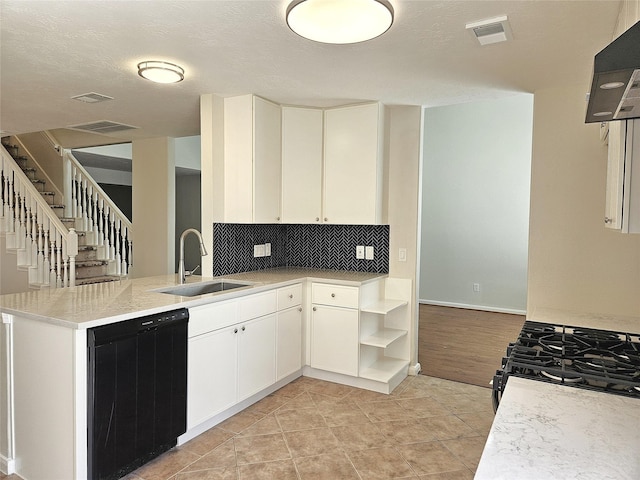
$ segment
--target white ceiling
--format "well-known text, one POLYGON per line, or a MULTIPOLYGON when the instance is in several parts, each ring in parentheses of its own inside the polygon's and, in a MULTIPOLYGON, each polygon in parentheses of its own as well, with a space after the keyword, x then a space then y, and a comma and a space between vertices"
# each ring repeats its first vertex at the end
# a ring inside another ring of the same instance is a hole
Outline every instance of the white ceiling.
MULTIPOLYGON (((1 105, 0 128, 3 132, 20 133, 61 128, 85 122, 108 120, 132 125, 140 128, 100 138, 95 144, 158 136, 182 137, 199 134, 199 96, 204 93, 227 95, 254 93, 282 104, 326 106, 378 99, 384 103, 435 106, 487 99, 559 85, 576 84, 588 91, 593 58, 612 38, 620 1, 533 1, 427 1, 391 0, 395 9, 395 23, 385 35, 365 43, 350 45, 325 45, 305 40, 289 30, 283 17, 289 0, 202 1, 56 1, 0 0, 1 35, 0 54, 1 105), (507 14, 513 33, 513 41, 481 47, 465 29, 466 23, 507 14), (135 66, 142 60, 164 60, 182 65, 186 72, 184 82, 171 85, 157 85, 138 77, 135 66), (70 97, 91 92, 112 96, 115 100, 94 104, 80 103, 70 97)), ((65 138, 65 130, 57 130, 59 138, 65 138)))

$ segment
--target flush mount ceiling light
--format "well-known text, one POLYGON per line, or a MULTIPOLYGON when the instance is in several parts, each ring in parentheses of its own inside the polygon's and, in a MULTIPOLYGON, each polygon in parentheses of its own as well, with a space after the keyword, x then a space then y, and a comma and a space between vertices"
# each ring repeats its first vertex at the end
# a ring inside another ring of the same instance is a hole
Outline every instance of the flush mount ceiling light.
POLYGON ((145 61, 138 64, 138 74, 142 77, 157 83, 176 83, 182 81, 184 78, 184 69, 177 65, 162 61, 145 61))
POLYGON ((286 14, 287 25, 298 35, 317 42, 335 44, 346 44, 362 42, 380 36, 390 28, 393 22, 394 12, 392 5, 386 0, 295 0, 289 4, 286 14))

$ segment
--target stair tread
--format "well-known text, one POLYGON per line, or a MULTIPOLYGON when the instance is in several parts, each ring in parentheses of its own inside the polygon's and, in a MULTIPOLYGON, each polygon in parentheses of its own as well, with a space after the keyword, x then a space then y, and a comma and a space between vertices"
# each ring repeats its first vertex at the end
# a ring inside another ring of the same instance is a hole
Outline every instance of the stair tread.
POLYGON ((92 284, 97 283, 103 283, 117 281, 121 280, 124 277, 114 276, 108 276, 104 275, 106 276, 91 277, 80 279, 76 279, 76 286, 92 284))
POLYGON ((104 260, 97 260, 93 259, 95 260, 86 260, 76 261, 75 266, 76 264, 76 268, 81 267, 85 267, 102 266, 108 264, 108 261, 104 260))

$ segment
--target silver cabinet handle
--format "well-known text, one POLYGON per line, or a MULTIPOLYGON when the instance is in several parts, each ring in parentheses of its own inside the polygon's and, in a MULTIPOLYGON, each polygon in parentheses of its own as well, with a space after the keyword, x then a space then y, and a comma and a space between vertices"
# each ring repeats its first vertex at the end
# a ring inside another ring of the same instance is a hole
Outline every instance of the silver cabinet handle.
POLYGON ((336 293, 332 293, 331 296, 333 298, 335 298, 336 295, 334 294, 336 293))
MULTIPOLYGON (((302 307, 299 307, 298 310, 300 312, 302 312, 303 308, 302 310, 302 307)), ((315 311, 315 308, 314 309, 315 311)))
POLYGON ((316 221, 319 221, 321 219, 318 217, 316 217, 316 221))
POLYGON ((329 220, 328 219, 326 216, 324 219, 325 222, 329 220))
POLYGON ((279 221, 280 221, 280 217, 276 217, 276 220, 279 221))
POLYGON ((613 221, 614 220, 608 217, 605 217, 604 221, 606 225, 607 224, 611 224, 613 221))
POLYGON ((318 310, 316 309, 318 308, 314 307, 312 309, 314 312, 318 310))
POLYGON ((241 330, 244 331, 246 330, 246 326, 242 326, 241 330))
POLYGON ((293 299, 294 295, 292 294, 291 293, 288 297, 289 299, 293 299))
POLYGON ((238 329, 236 327, 234 330, 234 334, 237 334, 238 333, 238 329))

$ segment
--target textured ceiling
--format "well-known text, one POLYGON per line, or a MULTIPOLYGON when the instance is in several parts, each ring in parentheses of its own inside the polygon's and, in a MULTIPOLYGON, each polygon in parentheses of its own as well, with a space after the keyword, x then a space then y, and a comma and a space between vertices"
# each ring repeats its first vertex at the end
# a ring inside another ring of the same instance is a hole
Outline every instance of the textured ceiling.
MULTIPOLYGON (((156 136, 180 137, 199 134, 199 96, 204 93, 227 95, 253 93, 283 104, 326 106, 376 99, 385 103, 436 106, 466 102, 568 84, 582 85, 588 92, 593 56, 611 40, 620 1, 411 1, 391 0, 396 10, 395 23, 385 35, 371 41, 352 45, 315 44, 292 33, 283 20, 288 1, 143 1, 55 1, 1 0, 0 130, 17 133, 63 128, 80 123, 108 120, 141 127, 103 137, 104 143, 156 136), (513 41, 481 47, 464 28, 466 23, 507 14, 513 31, 513 41), (134 67, 142 60, 166 60, 185 67, 185 81, 172 85, 156 85, 139 77, 134 67), (80 103, 70 97, 91 92, 107 95, 115 100, 94 104, 80 103)), ((70 147, 98 143, 94 138, 79 140, 67 130, 56 131, 70 147)))

